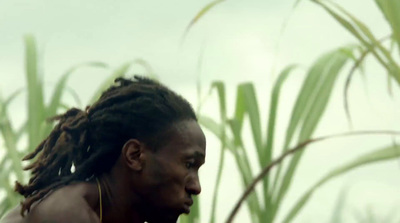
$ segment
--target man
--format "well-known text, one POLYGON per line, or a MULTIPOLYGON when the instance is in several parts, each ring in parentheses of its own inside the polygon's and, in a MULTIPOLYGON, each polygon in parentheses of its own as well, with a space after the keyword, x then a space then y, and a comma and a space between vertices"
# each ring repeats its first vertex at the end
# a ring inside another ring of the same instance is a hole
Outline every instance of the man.
POLYGON ((193 109, 187 101, 159 83, 145 78, 135 77, 134 81, 120 78, 116 80, 117 85, 111 87, 105 91, 97 102, 85 111, 70 108, 65 114, 53 118, 59 121, 50 134, 32 153, 27 155, 23 160, 28 160, 39 157, 25 169, 31 170, 31 177, 27 186, 16 182, 16 191, 23 195, 26 199, 3 219, 0 223, 72 223, 134 223, 138 222, 163 223, 176 222, 179 215, 183 213, 189 214, 193 195, 198 195, 201 190, 198 175, 198 170, 205 160, 205 137, 197 122, 193 109))

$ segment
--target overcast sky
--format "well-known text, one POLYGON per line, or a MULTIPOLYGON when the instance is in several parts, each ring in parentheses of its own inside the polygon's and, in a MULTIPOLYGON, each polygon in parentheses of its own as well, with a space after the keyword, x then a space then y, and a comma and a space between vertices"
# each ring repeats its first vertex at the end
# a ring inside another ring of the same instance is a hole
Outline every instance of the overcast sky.
MULTIPOLYGON (((185 28, 196 14, 209 1, 181 0, 158 1, 152 0, 143 1, 47 0, 0 0, 0 94, 6 96, 25 85, 23 35, 32 33, 37 40, 43 77, 46 87, 46 97, 50 97, 54 84, 65 70, 76 64, 89 61, 100 61, 109 65, 109 70, 87 68, 76 72, 69 81, 69 86, 78 92, 84 107, 99 84, 115 69, 124 63, 138 58, 146 60, 150 64, 161 81, 184 96, 197 107, 196 83, 199 73, 203 92, 207 91, 212 80, 223 80, 227 84, 230 115, 234 106, 235 88, 239 82, 250 81, 256 84, 264 125, 268 109, 270 90, 278 72, 287 65, 295 63, 301 67, 285 84, 281 98, 276 140, 277 147, 281 146, 293 102, 308 67, 323 53, 340 46, 354 43, 357 41, 319 7, 309 1, 302 1, 292 13, 293 0, 228 0, 214 8, 191 29, 185 40, 181 42, 185 28), (282 27, 287 17, 289 21, 281 36, 282 27)), ((381 216, 389 214, 392 208, 400 205, 400 186, 399 161, 373 165, 353 171, 330 182, 318 191, 295 222, 327 222, 331 215, 336 197, 344 187, 349 191, 346 206, 346 222, 356 222, 353 216, 358 212, 365 212, 369 206, 381 216)), ((388 97, 385 72, 370 59, 366 66, 367 70, 365 83, 357 74, 350 91, 350 102, 355 130, 400 130, 400 103, 398 86, 394 90, 394 98, 388 97)), ((296 174, 295 180, 279 215, 281 219, 297 198, 311 185, 331 169, 366 152, 391 143, 393 138, 369 136, 335 140, 312 145, 305 155, 296 174)), ((343 74, 339 79, 326 113, 315 134, 317 136, 349 131, 343 108, 343 89, 345 76, 343 74)), ((218 141, 207 131, 207 161, 201 172, 202 192, 202 222, 208 221, 219 151, 218 141)), ((339 3, 367 24, 378 37, 385 37, 390 31, 373 0, 340 0, 339 3)), ((241 193, 239 177, 234 171, 224 172, 217 222, 223 222, 241 193)), ((16 126, 25 118, 25 103, 22 95, 11 107, 13 120, 16 126)), ((215 94, 206 103, 202 113, 212 115, 218 112, 215 94)), ((236 222, 249 222, 246 208, 242 208, 236 222)), ((139 66, 133 66, 129 74, 143 73, 144 69, 139 66)), ((236 169, 232 157, 228 156, 226 166, 230 169, 236 169)))

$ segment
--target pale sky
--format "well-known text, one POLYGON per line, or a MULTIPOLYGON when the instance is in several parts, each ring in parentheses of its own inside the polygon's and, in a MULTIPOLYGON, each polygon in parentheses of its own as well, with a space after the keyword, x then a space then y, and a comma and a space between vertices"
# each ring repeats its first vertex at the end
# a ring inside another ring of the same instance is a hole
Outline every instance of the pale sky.
MULTIPOLYGON (((197 107, 196 85, 199 60, 201 56, 200 75, 203 92, 207 92, 211 81, 222 80, 227 84, 229 103, 229 115, 233 114, 235 91, 237 84, 246 81, 254 82, 257 88, 264 130, 268 110, 271 87, 279 71, 287 65, 295 63, 301 66, 289 79, 283 89, 280 103, 275 147, 280 148, 296 94, 301 85, 306 69, 323 53, 340 46, 355 43, 355 39, 318 6, 308 1, 302 1, 291 15, 293 0, 248 1, 228 0, 213 9, 193 27, 182 44, 180 40, 188 23, 208 1, 182 0, 158 1, 153 0, 141 1, 104 1, 8 0, 0 0, 0 94, 6 96, 25 85, 23 35, 30 33, 36 37, 46 86, 46 97, 50 97, 55 82, 68 68, 81 62, 100 61, 107 63, 112 71, 125 62, 139 58, 147 60, 162 82, 181 94, 197 107), (289 21, 284 33, 280 34, 284 22, 289 16, 289 21)), ((346 223, 356 222, 354 216, 358 212, 365 213, 369 206, 381 217, 391 213, 392 208, 400 205, 400 187, 399 160, 361 168, 335 179, 318 190, 294 222, 298 223, 329 222, 336 198, 344 187, 348 192, 346 207, 346 223)), ((372 60, 367 60, 366 85, 357 73, 350 90, 350 103, 355 130, 400 130, 400 110, 399 88, 395 85, 393 98, 388 96, 385 71, 372 60)), ((278 223, 301 194, 322 176, 335 167, 360 155, 391 143, 393 138, 385 136, 366 136, 327 141, 311 146, 304 156, 278 218, 278 223)), ((319 136, 349 131, 343 107, 343 90, 345 75, 340 75, 327 110, 314 136, 319 136)), ((207 161, 201 172, 202 190, 201 199, 202 223, 208 222, 219 151, 219 143, 212 134, 206 131, 207 141, 207 161)), ((337 2, 366 23, 379 38, 389 34, 389 29, 373 0, 338 0, 337 2)), ((87 68, 76 72, 67 83, 80 95, 84 107, 94 91, 111 71, 87 68)), ((222 183, 217 215, 219 223, 224 221, 243 190, 236 171, 225 171, 222 183)), ((25 117, 25 102, 22 95, 11 107, 12 119, 17 126, 25 117)), ((215 94, 204 104, 203 113, 214 117, 218 110, 215 94)), ((249 222, 247 207, 243 206, 235 222, 249 222)), ((226 170, 236 170, 231 154, 226 159, 226 170)), ((134 66, 129 74, 144 72, 140 66, 134 66)), ((73 103, 72 98, 67 98, 68 103, 73 103)))

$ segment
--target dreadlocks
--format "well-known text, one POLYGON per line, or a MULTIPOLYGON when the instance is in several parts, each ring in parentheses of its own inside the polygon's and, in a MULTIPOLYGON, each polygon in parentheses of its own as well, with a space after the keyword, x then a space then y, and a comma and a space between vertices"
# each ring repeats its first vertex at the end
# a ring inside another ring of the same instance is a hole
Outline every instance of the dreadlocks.
POLYGON ((165 130, 175 122, 192 119, 197 120, 194 111, 187 101, 166 87, 155 81, 146 78, 135 76, 134 80, 119 78, 115 79, 116 84, 104 92, 98 101, 85 111, 75 108, 70 109, 65 113, 51 119, 58 122, 47 138, 42 141, 34 151, 23 158, 23 160, 31 160, 38 156, 34 162, 24 169, 31 170, 31 177, 27 185, 16 182, 15 190, 26 198, 22 203, 21 214, 30 210, 31 205, 45 196, 52 190, 76 181, 84 181, 100 175, 111 169, 121 153, 121 149, 126 141, 132 138, 137 138, 155 150, 164 139, 165 130), (76 169, 71 172, 71 168, 76 169))

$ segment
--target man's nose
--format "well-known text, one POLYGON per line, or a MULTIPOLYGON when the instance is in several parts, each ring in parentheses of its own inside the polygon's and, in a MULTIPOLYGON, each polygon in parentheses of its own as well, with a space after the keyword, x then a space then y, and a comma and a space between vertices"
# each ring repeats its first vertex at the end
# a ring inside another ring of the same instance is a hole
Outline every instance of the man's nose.
POLYGON ((201 187, 198 175, 196 173, 188 182, 186 186, 186 189, 188 193, 196 195, 200 194, 201 190, 201 187))

